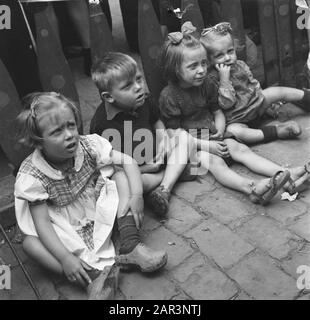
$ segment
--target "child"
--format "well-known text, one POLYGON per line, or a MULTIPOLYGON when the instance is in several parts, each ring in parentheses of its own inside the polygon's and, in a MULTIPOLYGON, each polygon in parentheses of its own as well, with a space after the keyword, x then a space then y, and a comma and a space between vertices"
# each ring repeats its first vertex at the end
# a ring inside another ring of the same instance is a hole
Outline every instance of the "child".
POLYGON ((207 57, 205 49, 197 39, 183 29, 183 32, 170 33, 162 51, 162 61, 163 71, 168 81, 168 86, 161 92, 159 104, 162 118, 167 127, 175 129, 180 127, 188 130, 193 129, 209 129, 211 142, 202 135, 195 138, 198 147, 197 158, 201 165, 209 169, 216 179, 225 186, 242 192, 249 195, 251 202, 267 204, 282 186, 286 184, 286 188, 295 191, 294 186, 298 186, 308 178, 309 171, 307 166, 290 169, 290 172, 286 171, 280 166, 254 153, 246 146, 231 138, 223 139, 225 131, 225 118, 222 111, 217 104, 217 97, 212 86, 206 81, 207 69, 207 57), (267 176, 272 176, 272 178, 259 180, 245 178, 230 169, 222 158, 230 157, 234 160, 243 164, 254 172, 267 176), (290 183, 286 183, 289 179, 290 183))
MULTIPOLYGON (((15 186, 16 215, 19 226, 26 235, 23 246, 27 254, 49 269, 60 274, 64 273, 70 281, 88 285, 90 295, 94 294, 92 287, 96 291, 102 278, 98 276, 92 284, 91 277, 100 274, 96 271, 113 265, 115 261, 120 264, 134 264, 145 272, 155 271, 166 263, 168 257, 164 251, 154 251, 140 242, 138 231, 143 219, 142 183, 137 165, 130 157, 112 149, 110 143, 97 135, 79 136, 77 129, 80 121, 75 105, 61 94, 47 92, 28 95, 25 100, 25 109, 18 117, 22 130, 22 141, 35 148, 34 152, 23 161, 17 176, 15 186), (115 250, 110 238, 116 216, 120 235, 120 255, 115 258, 115 250), (95 199, 95 179, 99 176, 96 188, 100 192, 98 200, 95 199), (122 165, 125 172, 113 170, 115 164, 122 165)), ((100 287, 105 290, 103 282, 100 287)))
POLYGON ((168 209, 171 190, 186 166, 191 148, 191 140, 189 135, 183 130, 167 132, 163 123, 159 118, 158 108, 154 106, 147 94, 143 77, 134 59, 127 55, 115 52, 110 52, 93 67, 92 77, 98 88, 103 101, 96 111, 91 121, 90 132, 99 134, 107 138, 113 138, 112 144, 115 148, 131 156, 138 162, 142 177, 144 193, 148 193, 146 200, 148 205, 159 215, 165 215, 168 209), (162 163, 165 158, 167 164, 164 170, 162 163))
POLYGON ((301 130, 298 124, 292 121, 275 126, 265 126, 260 129, 257 129, 258 120, 264 113, 268 113, 268 108, 273 103, 282 100, 294 102, 308 111, 310 111, 310 91, 306 89, 302 90, 294 88, 282 87, 272 87, 262 90, 258 81, 253 76, 248 66, 242 61, 237 59, 235 48, 232 36, 232 30, 229 23, 224 22, 203 30, 200 40, 206 49, 208 54, 209 63, 211 68, 207 75, 207 79, 218 95, 218 102, 225 115, 228 126, 226 130, 245 143, 268 142, 278 138, 283 139, 294 138, 301 134, 301 130))

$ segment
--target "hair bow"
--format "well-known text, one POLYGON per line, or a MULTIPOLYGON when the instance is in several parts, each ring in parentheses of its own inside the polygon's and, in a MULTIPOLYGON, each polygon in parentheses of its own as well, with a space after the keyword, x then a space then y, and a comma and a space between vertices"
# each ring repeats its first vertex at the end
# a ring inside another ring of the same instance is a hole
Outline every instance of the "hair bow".
POLYGON ((201 36, 205 36, 209 33, 212 32, 216 32, 216 33, 225 35, 228 33, 232 33, 232 28, 230 23, 228 22, 221 22, 211 27, 203 29, 201 36))
POLYGON ((181 32, 173 32, 168 34, 168 38, 171 42, 172 44, 176 45, 181 43, 185 34, 190 34, 196 31, 197 29, 197 28, 193 26, 193 25, 190 21, 186 21, 181 27, 181 32))

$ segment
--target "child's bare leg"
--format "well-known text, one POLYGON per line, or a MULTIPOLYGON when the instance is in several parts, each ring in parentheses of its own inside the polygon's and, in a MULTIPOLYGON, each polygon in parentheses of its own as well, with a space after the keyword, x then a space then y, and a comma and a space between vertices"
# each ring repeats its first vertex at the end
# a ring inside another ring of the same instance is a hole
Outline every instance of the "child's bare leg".
POLYGON ((264 141, 265 137, 263 131, 260 129, 254 129, 250 128, 245 124, 238 123, 234 123, 227 126, 226 131, 230 133, 234 134, 235 137, 242 141, 246 143, 256 143, 264 141))
POLYGON ((202 166, 209 169, 217 181, 226 187, 232 189, 239 191, 247 195, 251 195, 254 190, 257 195, 263 195, 269 188, 270 179, 262 179, 258 180, 245 178, 229 168, 223 159, 215 155, 208 153, 204 151, 197 152, 198 161, 200 161, 202 166))
POLYGON ((284 170, 281 166, 267 159, 260 156, 252 151, 249 147, 244 144, 238 142, 233 139, 225 139, 232 159, 243 164, 252 171, 266 176, 272 176, 278 171, 284 170))
POLYGON ((304 90, 294 88, 286 87, 270 87, 263 90, 263 94, 265 98, 263 106, 262 106, 264 111, 265 109, 273 103, 278 101, 283 100, 290 102, 296 102, 298 106, 302 108, 307 111, 310 111, 310 91, 307 89, 302 89, 304 90))
POLYGON ((287 87, 273 86, 275 87, 270 87, 263 90, 262 92, 265 98, 264 102, 264 106, 268 106, 275 102, 282 100, 289 101, 287 102, 292 102, 301 100, 304 96, 304 91, 299 89, 287 87))
POLYGON ((152 210, 155 213, 162 216, 166 214, 168 210, 169 206, 169 202, 171 190, 182 173, 188 161, 190 153, 194 147, 194 143, 192 138, 187 132, 182 130, 178 130, 173 138, 171 138, 171 142, 175 144, 171 147, 173 148, 167 160, 167 165, 165 169, 163 178, 159 186, 155 189, 147 196, 146 200, 148 205, 152 210))
POLYGON ((182 173, 184 169, 187 164, 190 153, 192 150, 194 145, 191 137, 187 132, 182 130, 172 140, 174 144, 173 149, 170 155, 167 160, 167 164, 164 175, 163 179, 160 185, 170 192, 178 179, 182 173))
POLYGON ((58 274, 62 274, 63 270, 61 265, 57 259, 49 252, 39 239, 38 237, 32 236, 26 236, 23 242, 23 248, 24 250, 27 254, 41 265, 47 269, 58 274))
POLYGON ((161 182, 164 176, 164 170, 159 171, 161 172, 153 173, 146 173, 142 174, 143 190, 144 193, 147 193, 156 188, 161 182))

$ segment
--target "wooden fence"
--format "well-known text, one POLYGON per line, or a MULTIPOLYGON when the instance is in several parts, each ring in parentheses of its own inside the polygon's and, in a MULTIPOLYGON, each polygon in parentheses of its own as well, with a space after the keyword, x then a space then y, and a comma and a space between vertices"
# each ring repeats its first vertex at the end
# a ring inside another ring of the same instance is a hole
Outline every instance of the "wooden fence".
MULTIPOLYGON (((308 54, 308 43, 306 31, 297 29, 297 14, 294 0, 256 0, 265 78, 265 84, 269 86, 275 84, 294 86, 296 76, 301 70, 308 54)), ((70 69, 59 44, 56 40, 45 13, 45 6, 39 4, 35 13, 36 34, 35 45, 40 82, 43 90, 60 92, 69 97, 78 103, 78 97, 70 69)), ((161 90, 165 84, 160 70, 157 64, 157 59, 160 48, 164 40, 158 18, 158 7, 154 10, 154 0, 138 0, 138 42, 147 84, 155 99, 157 99, 161 90)), ((26 151, 18 148, 12 122, 14 118, 20 111, 19 97, 16 91, 4 64, 0 62, 0 120, 0 144, 12 164, 17 168, 26 151)), ((212 22, 229 21, 234 29, 234 36, 239 42, 239 58, 244 59, 246 55, 246 46, 244 24, 244 12, 241 0, 216 0, 216 4, 220 6, 220 10, 213 13, 212 22)), ((113 42, 112 35, 105 16, 98 4, 90 4, 90 17, 91 47, 93 60, 99 59, 106 52, 113 49, 113 42)), ((204 10, 212 8, 213 0, 179 0, 181 11, 188 9, 181 18, 182 22, 189 20, 200 29, 210 24, 206 18, 211 16, 204 10)))

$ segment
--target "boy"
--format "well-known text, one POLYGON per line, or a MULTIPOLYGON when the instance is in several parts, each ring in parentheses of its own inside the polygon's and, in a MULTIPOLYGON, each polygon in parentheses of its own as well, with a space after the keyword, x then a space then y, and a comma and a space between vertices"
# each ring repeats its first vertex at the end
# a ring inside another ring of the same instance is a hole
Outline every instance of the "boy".
POLYGON ((190 154, 193 147, 193 140, 184 130, 171 130, 167 132, 163 123, 159 118, 158 108, 153 105, 146 92, 146 88, 142 74, 133 58, 122 53, 110 52, 94 66, 92 72, 92 77, 98 88, 103 102, 97 109, 91 121, 90 132, 99 134, 110 140, 114 148, 131 156, 138 162, 143 182, 144 193, 148 193, 146 201, 153 211, 160 215, 166 215, 168 208, 171 190, 186 166, 190 154), (166 158, 166 166, 163 170, 163 162, 166 158))

